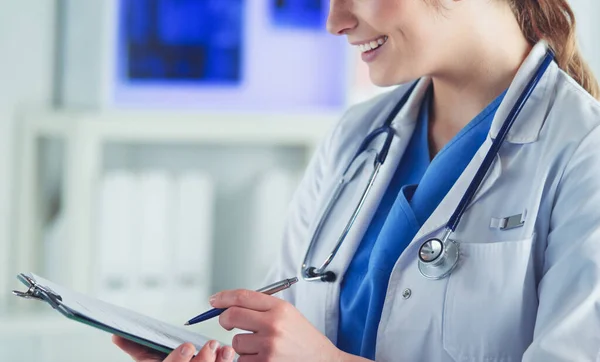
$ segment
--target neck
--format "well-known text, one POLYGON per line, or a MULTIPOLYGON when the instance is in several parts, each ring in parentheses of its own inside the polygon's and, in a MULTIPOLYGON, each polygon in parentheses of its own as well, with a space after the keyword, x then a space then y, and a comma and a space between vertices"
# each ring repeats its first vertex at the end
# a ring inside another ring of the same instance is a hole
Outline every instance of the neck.
POLYGON ((495 23, 482 26, 483 31, 476 34, 465 34, 467 40, 463 50, 454 50, 454 54, 461 54, 460 59, 447 65, 446 69, 431 75, 433 86, 433 100, 430 111, 429 135, 432 158, 449 141, 490 103, 508 88, 520 66, 532 48, 522 34, 518 25, 512 14, 508 14, 508 19, 498 19, 495 23))

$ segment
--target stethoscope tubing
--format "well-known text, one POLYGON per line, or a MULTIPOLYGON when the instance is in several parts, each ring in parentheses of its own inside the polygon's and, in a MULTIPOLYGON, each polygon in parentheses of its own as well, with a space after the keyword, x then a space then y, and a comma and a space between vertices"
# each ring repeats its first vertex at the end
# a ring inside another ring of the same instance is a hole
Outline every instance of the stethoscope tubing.
POLYGON ((476 173, 473 179, 448 222, 445 228, 451 232, 455 231, 465 211, 484 179, 499 152, 500 148, 517 118, 530 96, 545 73, 555 56, 553 51, 549 49, 544 58, 535 75, 528 83, 511 110, 506 120, 502 125, 497 136, 476 173))
MULTIPOLYGON (((404 105, 405 105, 412 93, 418 83, 418 80, 414 82, 389 114, 383 126, 373 131, 362 141, 355 154, 353 160, 357 158, 368 146, 375 138, 383 133, 387 134, 380 154, 378 154, 374 162, 374 170, 370 178, 369 184, 367 188, 364 192, 359 203, 353 212, 340 237, 325 261, 318 269, 314 267, 309 266, 308 263, 318 237, 333 208, 335 203, 340 196, 346 185, 349 181, 345 177, 337 184, 333 194, 328 202, 314 231, 303 261, 301 270, 302 276, 305 281, 334 281, 336 277, 331 274, 326 276, 325 268, 329 265, 337 253, 350 229, 353 225, 362 207, 378 173, 381 166, 387 157, 394 133, 391 124, 404 105)), ((344 176, 350 170, 352 163, 351 161, 344 171, 344 176)))

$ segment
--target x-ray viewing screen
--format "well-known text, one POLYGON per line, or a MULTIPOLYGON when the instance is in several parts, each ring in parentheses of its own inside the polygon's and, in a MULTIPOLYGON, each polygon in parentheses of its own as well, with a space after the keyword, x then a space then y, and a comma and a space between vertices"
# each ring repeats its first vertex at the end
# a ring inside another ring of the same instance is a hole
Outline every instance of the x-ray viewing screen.
POLYGON ((121 63, 121 72, 128 81, 188 81, 204 83, 239 83, 242 76, 242 34, 243 0, 121 0, 122 8, 121 46, 125 57, 121 63))
POLYGON ((119 29, 114 60, 114 87, 110 92, 111 102, 124 107, 154 107, 158 108, 227 110, 231 109, 252 110, 277 110, 326 111, 339 109, 345 103, 347 84, 347 40, 327 34, 325 23, 329 0, 119 0, 117 15, 119 29))
POLYGON ((274 24, 281 27, 310 28, 319 29, 323 27, 324 23, 324 2, 327 0, 271 0, 271 11, 274 24))

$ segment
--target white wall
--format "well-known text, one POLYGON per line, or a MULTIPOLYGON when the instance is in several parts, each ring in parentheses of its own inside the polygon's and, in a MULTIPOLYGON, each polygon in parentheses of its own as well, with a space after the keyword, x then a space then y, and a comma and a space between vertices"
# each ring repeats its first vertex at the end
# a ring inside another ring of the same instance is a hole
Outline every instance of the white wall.
POLYGON ((585 59, 591 66, 597 78, 600 78, 600 42, 598 41, 600 34, 600 2, 597 0, 571 0, 570 2, 575 14, 579 36, 580 46, 585 59))
MULTIPOLYGON (((14 136, 17 122, 16 117, 17 109, 29 105, 48 105, 52 99, 54 56, 55 0, 0 0, 0 268, 7 265, 10 254, 1 248, 11 240, 14 206, 13 199, 14 183, 14 136)), ((2 289, 1 293, 5 294, 6 290, 2 289)))

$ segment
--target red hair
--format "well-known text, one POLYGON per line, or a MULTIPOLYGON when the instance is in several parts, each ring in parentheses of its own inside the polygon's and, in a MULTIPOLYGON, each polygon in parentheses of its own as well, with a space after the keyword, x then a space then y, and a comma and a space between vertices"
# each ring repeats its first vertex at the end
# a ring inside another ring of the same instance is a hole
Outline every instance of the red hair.
POLYGON ((558 65, 596 99, 600 99, 600 89, 597 81, 591 70, 580 54, 576 36, 576 23, 573 11, 566 0, 508 0, 525 37, 533 45, 543 38, 555 52, 558 65))

